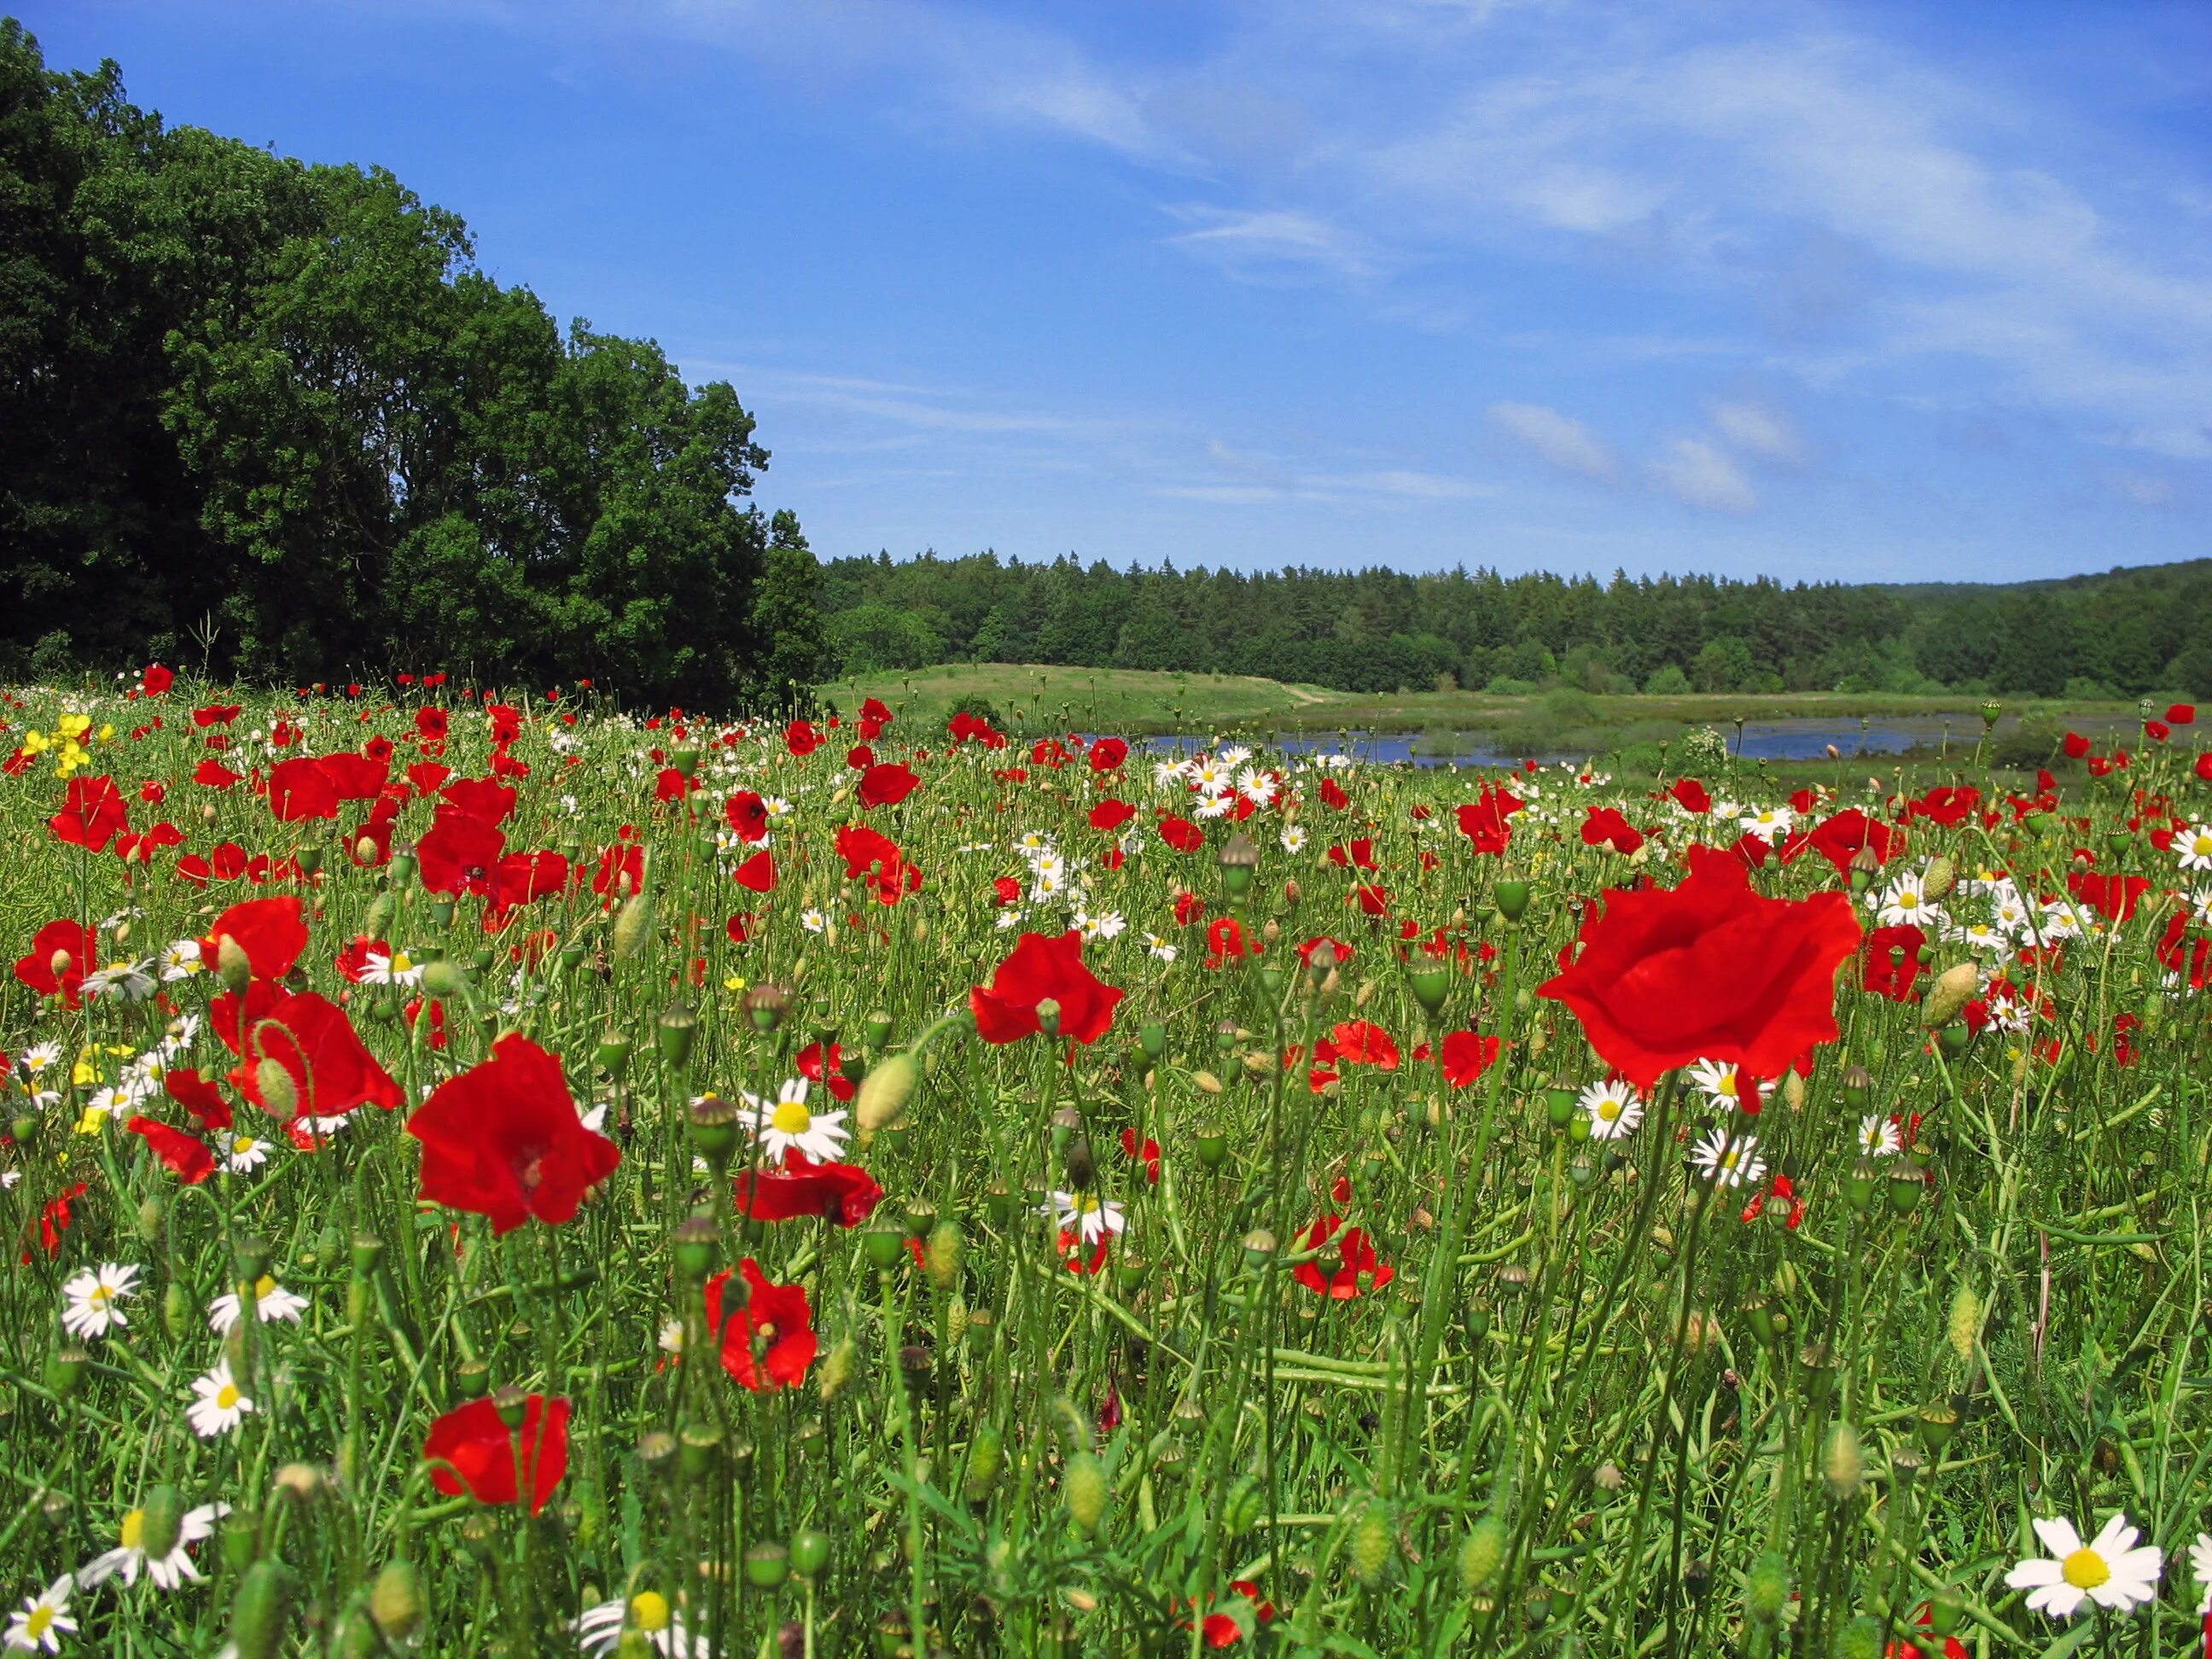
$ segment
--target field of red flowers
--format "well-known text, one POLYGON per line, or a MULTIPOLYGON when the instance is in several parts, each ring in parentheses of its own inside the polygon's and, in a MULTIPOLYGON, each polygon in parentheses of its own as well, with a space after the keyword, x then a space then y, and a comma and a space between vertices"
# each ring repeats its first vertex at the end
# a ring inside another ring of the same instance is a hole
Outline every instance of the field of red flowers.
POLYGON ((2194 1654, 2212 1632, 2212 1305, 2200 1222, 2212 1159, 2204 985, 2212 970, 2212 759, 2179 705, 2120 750, 2069 739, 2029 793, 1978 769, 1850 775, 1786 796, 1724 763, 1632 790, 1583 768, 1442 772, 1066 734, 1011 739, 971 715, 921 731, 884 705, 788 725, 616 714, 588 686, 495 693, 443 679, 228 694, 154 669, 108 695, 17 689, 0 708, 4 1141, 0 1141, 0 1570, 9 1649, 94 1655, 1443 1654, 2194 1654))

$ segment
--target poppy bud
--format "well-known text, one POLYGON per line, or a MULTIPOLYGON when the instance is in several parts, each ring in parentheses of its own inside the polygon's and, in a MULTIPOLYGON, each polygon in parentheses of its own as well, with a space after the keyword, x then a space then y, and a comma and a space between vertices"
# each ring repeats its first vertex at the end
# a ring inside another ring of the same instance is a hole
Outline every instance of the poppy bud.
POLYGON ((1041 1000, 1034 1006, 1040 1033, 1048 1039, 1059 1036, 1061 1007, 1057 1000, 1048 997, 1041 1000))
POLYGON ((1462 1590, 1471 1596, 1489 1587, 1503 1561, 1508 1540, 1507 1528, 1499 1516, 1489 1515, 1478 1521, 1461 1546, 1457 1564, 1462 1590))
POLYGON ((431 997, 441 999, 459 998, 467 994, 468 983, 465 971, 459 963, 441 955, 425 963, 422 967, 421 984, 425 993, 431 997))
POLYGON ((378 1574, 371 1591, 369 1606, 372 1618, 386 1638, 396 1644, 404 1644, 420 1626, 427 1610, 419 1577, 411 1562, 401 1557, 386 1563, 378 1574))
POLYGON ((489 1389, 489 1367, 483 1359, 465 1359, 455 1367, 453 1385, 456 1398, 465 1401, 483 1397, 489 1389))
POLYGON ((1286 908, 1295 910, 1302 900, 1302 890, 1297 881, 1293 878, 1285 879, 1282 887, 1282 897, 1286 908))
POLYGON ((833 1541, 826 1532, 809 1528, 794 1534, 789 1543, 789 1557, 792 1569, 804 1577, 811 1578, 818 1576, 828 1565, 833 1541))
POLYGON ((959 1281, 964 1261, 964 1238, 957 1224, 948 1220, 939 1223, 930 1232, 925 1249, 925 1264, 933 1284, 940 1291, 951 1291, 959 1281))
POLYGON ((1941 900, 1949 894, 1956 881, 1956 866, 1948 856, 1939 855, 1930 860, 1923 874, 1922 885, 1923 896, 1930 902, 1941 900))
POLYGON ((854 1120, 864 1139, 900 1121, 919 1084, 920 1065, 910 1053, 902 1052, 889 1055, 868 1073, 855 1097, 854 1120))
POLYGON ((1961 1362, 1970 1362, 1983 1321, 1983 1310, 1980 1299, 1972 1285, 1962 1284, 1955 1293, 1948 1320, 1947 1335, 1949 1344, 1961 1362))
POLYGON ((1917 1206, 1926 1190, 1926 1181, 1917 1167, 1905 1160, 1899 1160, 1899 1167, 1892 1170, 1888 1182, 1888 1196, 1892 1211, 1899 1215, 1907 1214, 1917 1206))
MULTIPOLYGON (((227 988, 235 996, 245 997, 252 978, 251 962, 244 948, 234 936, 226 932, 216 941, 216 971, 227 988)), ((57 974, 67 964, 65 959, 56 967, 57 974)))
POLYGON ((763 982, 749 990, 744 1000, 744 1008, 756 1031, 766 1036, 779 1030, 791 1003, 791 992, 784 987, 772 982, 763 982))
POLYGON ((1768 1552, 1757 1558, 1747 1577, 1743 1610, 1747 1619, 1756 1625, 1771 1626, 1778 1620, 1789 1600, 1790 1574, 1787 1559, 1778 1553, 1768 1552))
POLYGON ((173 1341, 181 1341, 192 1328, 194 1310, 191 1298, 180 1281, 172 1279, 164 1291, 162 1308, 162 1325, 173 1341))
POLYGON ((625 901, 613 927, 613 956, 617 962, 625 962, 636 954, 653 929, 655 898, 649 890, 641 889, 625 901))
POLYGON ((1965 1612, 1962 1598, 1954 1591, 1946 1590, 1938 1593, 1931 1598, 1929 1612, 1929 1629, 1938 1637, 1949 1637, 1960 1628, 1965 1612))
POLYGON ((1086 1534, 1095 1533, 1105 1519, 1109 1493, 1105 1466, 1096 1454, 1086 1450, 1077 1454, 1069 1461, 1063 1480, 1063 1495, 1071 1520, 1086 1534))
POLYGON ((239 1659, 271 1659, 277 1653, 289 1619, 292 1589, 291 1576, 280 1562, 261 1559, 246 1569, 233 1606, 230 1630, 231 1644, 239 1659))
POLYGON ((679 1434, 678 1467, 684 1475, 696 1480, 713 1474, 720 1461, 723 1432, 718 1424, 704 1419, 685 1423, 679 1434))
POLYGON ((1856 1430, 1848 1420, 1838 1419, 1831 1430, 1823 1449, 1822 1475, 1833 1496, 1841 1502, 1855 1498, 1861 1490, 1863 1474, 1863 1458, 1861 1441, 1856 1430))
POLYGON ((1349 1553, 1354 1573, 1363 1585, 1371 1589, 1378 1583, 1389 1565, 1395 1549, 1389 1509, 1384 1499, 1372 1499, 1355 1523, 1349 1542, 1349 1553))
POLYGON ((1835 1659, 1881 1659, 1882 1650, 1883 1620, 1871 1614, 1861 1614, 1852 1619, 1838 1632, 1833 1646, 1835 1659))
POLYGON ((997 1479, 1002 1459, 1003 1435, 995 1424, 986 1422, 976 1425, 971 1435, 962 1486, 963 1498, 973 1505, 987 1501, 997 1479))
POLYGON ((1951 1022, 1974 995, 1978 985, 1978 969, 1973 962, 1962 962, 1948 969, 1936 979, 1926 994, 1920 1014, 1924 1029, 1936 1030, 1951 1022))
POLYGON ((528 1393, 520 1386, 510 1382, 494 1390, 490 1397, 503 1425, 511 1431, 520 1427, 527 1413, 528 1393))
POLYGON ((166 1203, 158 1194, 143 1200, 138 1207, 136 1218, 137 1231, 142 1240, 149 1244, 156 1243, 161 1238, 167 1213, 166 1203))
POLYGON ((746 1583, 754 1588, 764 1590, 773 1589, 782 1584, 789 1575, 789 1553, 785 1545, 776 1540, 765 1540, 746 1547, 743 1558, 743 1569, 746 1583))
POLYGON ((901 1228, 878 1224, 863 1232, 861 1240, 865 1255, 871 1266, 881 1272, 887 1272, 896 1265, 905 1250, 906 1235, 901 1228))
POLYGON ((149 1559, 161 1560, 178 1547, 185 1510, 182 1496, 175 1486, 165 1482, 155 1487, 148 1495, 142 1510, 139 1544, 149 1559))
POLYGON ((1842 1089, 1845 1103, 1855 1110, 1863 1110, 1868 1103, 1873 1079, 1863 1066, 1855 1064, 1846 1069, 1842 1079, 1842 1089))

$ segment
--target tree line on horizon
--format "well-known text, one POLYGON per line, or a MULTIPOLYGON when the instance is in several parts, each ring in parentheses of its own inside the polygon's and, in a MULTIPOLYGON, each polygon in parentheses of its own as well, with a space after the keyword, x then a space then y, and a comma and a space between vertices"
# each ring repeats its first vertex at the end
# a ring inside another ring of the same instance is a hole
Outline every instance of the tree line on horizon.
POLYGON ((688 386, 656 344, 574 324, 564 331, 527 287, 502 287, 477 268, 466 226, 379 168, 306 164, 134 106, 112 61, 90 74, 52 71, 20 21, 0 19, 0 674, 46 678, 158 659, 243 678, 297 684, 429 667, 550 684, 588 677, 631 703, 765 708, 802 704, 828 665, 815 600, 817 565, 795 516, 746 501, 769 455, 730 384, 688 386))
POLYGON ((1594 692, 1938 691, 2120 698, 2171 690, 2212 697, 2212 563, 2146 567, 2062 582, 1990 587, 1916 587, 1700 576, 1598 579, 1462 568, 1418 575, 1377 566, 1346 571, 1297 568, 1258 572, 1057 561, 1029 563, 987 552, 964 556, 832 558, 823 562, 820 595, 833 658, 847 677, 969 661, 1244 674, 1371 694, 1456 687, 1511 693, 1561 683, 1594 692))

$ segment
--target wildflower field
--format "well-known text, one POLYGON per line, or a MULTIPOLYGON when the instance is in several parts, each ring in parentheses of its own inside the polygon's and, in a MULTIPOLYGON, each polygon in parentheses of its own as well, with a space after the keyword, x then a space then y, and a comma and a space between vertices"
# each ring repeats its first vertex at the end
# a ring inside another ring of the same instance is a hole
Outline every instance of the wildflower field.
POLYGON ((2153 709, 2124 749, 2069 738, 2029 789, 1968 764, 1773 793, 1693 735, 1656 789, 1567 768, 1434 772, 1070 735, 1011 740, 969 714, 927 727, 873 699, 842 719, 742 723, 612 714, 586 688, 493 693, 442 681, 230 694, 149 668, 126 694, 17 690, 0 709, 5 1266, 0 1285, 0 1579, 8 1648, 92 1655, 2180 1655, 2203 1650, 2212 1553, 2212 1305, 2200 1230, 2212 1140, 2203 985, 2212 972, 2212 766, 2190 708, 2153 709))

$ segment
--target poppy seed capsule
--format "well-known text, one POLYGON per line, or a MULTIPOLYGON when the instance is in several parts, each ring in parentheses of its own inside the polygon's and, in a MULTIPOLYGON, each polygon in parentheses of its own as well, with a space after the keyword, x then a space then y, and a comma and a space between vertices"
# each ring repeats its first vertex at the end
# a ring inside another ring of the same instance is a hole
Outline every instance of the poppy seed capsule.
POLYGON ((1105 1519, 1109 1493, 1108 1479, 1103 1463, 1094 1452, 1083 1451, 1070 1459, 1064 1479, 1063 1495, 1070 1517, 1079 1529, 1087 1534, 1095 1533, 1105 1519))
POLYGON ((1831 1429, 1823 1451, 1822 1474, 1832 1494, 1839 1500, 1848 1500, 1857 1496, 1863 1484, 1863 1462, 1862 1445, 1856 1429, 1848 1420, 1839 1419, 1831 1429))

